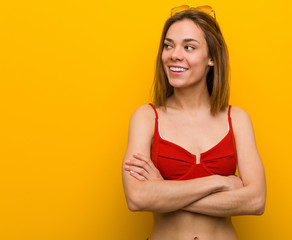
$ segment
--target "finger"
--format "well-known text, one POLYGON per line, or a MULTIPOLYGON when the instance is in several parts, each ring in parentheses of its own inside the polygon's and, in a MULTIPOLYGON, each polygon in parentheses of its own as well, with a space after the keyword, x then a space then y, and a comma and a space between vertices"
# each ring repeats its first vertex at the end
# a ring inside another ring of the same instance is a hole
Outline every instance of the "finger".
POLYGON ((131 171, 129 172, 131 176, 137 179, 137 180, 144 181, 146 180, 146 178, 133 171, 131 171))
POLYGON ((150 175, 146 175, 147 180, 159 180, 163 179, 163 178, 160 173, 160 172, 153 163, 151 159, 148 157, 142 154, 138 153, 134 154, 133 153, 133 157, 138 161, 141 161, 139 162, 139 166, 144 168, 149 174, 150 175))
MULTIPOLYGON (((153 171, 157 174, 161 176, 159 171, 154 164, 150 158, 146 157, 146 156, 139 153, 137 153, 133 155, 136 159, 139 159, 146 162, 153 171)), ((150 173, 152 172, 147 171, 150 173)))
POLYGON ((134 155, 133 153, 133 156, 135 159, 139 159, 143 161, 148 161, 149 158, 144 155, 139 153, 135 153, 134 155))
POLYGON ((142 160, 132 159, 133 160, 128 160, 124 163, 127 163, 125 164, 129 166, 133 166, 137 167, 142 168, 148 172, 148 173, 152 171, 153 171, 150 167, 148 163, 142 160))
POLYGON ((149 173, 144 169, 139 167, 133 166, 129 166, 125 167, 125 170, 130 172, 132 171, 144 177, 145 179, 149 180, 149 173))
POLYGON ((157 170, 157 169, 150 158, 145 156, 145 155, 138 153, 137 153, 133 155, 134 157, 135 158, 139 160, 143 161, 149 165, 149 167, 155 171, 157 170))
POLYGON ((152 161, 153 160, 151 160, 147 162, 151 169, 153 169, 154 172, 159 173, 160 173, 158 169, 156 167, 152 161))

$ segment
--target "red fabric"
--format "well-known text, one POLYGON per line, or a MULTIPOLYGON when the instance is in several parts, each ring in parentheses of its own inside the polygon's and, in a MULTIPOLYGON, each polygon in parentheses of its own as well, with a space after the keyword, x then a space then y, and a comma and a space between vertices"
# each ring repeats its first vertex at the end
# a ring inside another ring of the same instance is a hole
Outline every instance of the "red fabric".
POLYGON ((200 154, 200 163, 196 164, 196 156, 180 146, 172 142, 162 139, 159 134, 158 125, 158 115, 154 106, 150 104, 154 109, 156 117, 155 122, 155 127, 151 155, 151 159, 165 180, 183 180, 192 179, 212 175, 221 175, 226 176, 235 174, 237 163, 237 157, 234 137, 230 115, 230 110, 231 106, 229 106, 228 115, 229 130, 227 134, 220 142, 210 149, 200 154))

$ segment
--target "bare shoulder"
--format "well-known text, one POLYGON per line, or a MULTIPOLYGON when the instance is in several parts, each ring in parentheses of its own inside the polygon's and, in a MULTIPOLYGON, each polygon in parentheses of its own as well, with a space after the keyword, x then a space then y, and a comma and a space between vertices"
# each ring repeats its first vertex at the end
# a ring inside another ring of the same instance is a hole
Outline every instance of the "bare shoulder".
POLYGON ((137 118, 141 118, 139 117, 146 118, 151 118, 155 117, 155 114, 153 108, 149 105, 151 104, 146 104, 144 105, 143 105, 139 107, 133 112, 132 117, 137 118))
POLYGON ((146 124, 153 125, 155 117, 155 113, 153 109, 148 103, 137 108, 133 113, 131 117, 130 124, 146 124))
POLYGON ((250 131, 253 132, 253 128, 252 123, 250 116, 246 111, 241 108, 234 106, 232 106, 231 109, 230 116, 231 114, 232 123, 234 130, 235 134, 238 133, 247 131, 250 132, 250 131))
POLYGON ((231 107, 231 112, 230 112, 232 120, 233 120, 234 124, 246 124, 251 122, 251 119, 249 115, 246 111, 241 108, 234 106, 231 107))
POLYGON ((236 106, 232 106, 231 109, 231 117, 240 118, 245 118, 243 119, 250 118, 248 113, 244 110, 243 109, 236 106))
POLYGON ((147 156, 150 155, 151 142, 153 137, 155 124, 155 113, 153 109, 150 105, 143 105, 135 110, 132 115, 130 121, 129 128, 128 145, 127 150, 126 157, 133 153, 138 152, 147 156))

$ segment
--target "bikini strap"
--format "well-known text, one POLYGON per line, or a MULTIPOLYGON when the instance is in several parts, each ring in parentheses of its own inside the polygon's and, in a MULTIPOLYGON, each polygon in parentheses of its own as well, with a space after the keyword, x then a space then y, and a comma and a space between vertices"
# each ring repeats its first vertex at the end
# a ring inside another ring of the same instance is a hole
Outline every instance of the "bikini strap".
POLYGON ((231 105, 229 105, 228 112, 228 118, 230 118, 230 115, 231 105))
POLYGON ((153 109, 155 113, 156 119, 158 119, 158 114, 156 109, 152 103, 149 103, 149 104, 153 109))
POLYGON ((231 110, 231 105, 229 105, 228 112, 228 131, 230 128, 232 132, 233 130, 232 123, 230 114, 231 110))
POLYGON ((159 123, 158 114, 156 109, 152 103, 149 103, 149 104, 153 109, 156 117, 155 120, 155 125, 154 132, 153 141, 154 143, 154 139, 158 139, 160 135, 159 123))

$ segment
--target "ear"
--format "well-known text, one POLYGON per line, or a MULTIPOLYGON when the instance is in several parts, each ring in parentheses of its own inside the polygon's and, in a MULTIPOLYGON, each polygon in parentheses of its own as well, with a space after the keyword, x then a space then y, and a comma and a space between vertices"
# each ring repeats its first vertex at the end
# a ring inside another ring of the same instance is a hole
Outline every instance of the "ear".
POLYGON ((214 62, 210 59, 208 63, 209 66, 214 66, 214 62))

